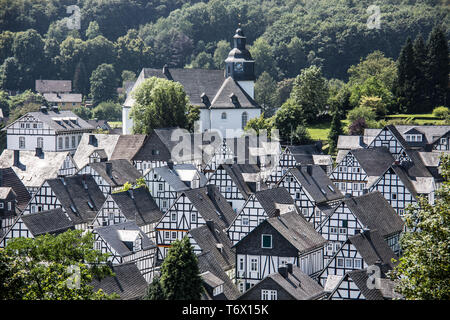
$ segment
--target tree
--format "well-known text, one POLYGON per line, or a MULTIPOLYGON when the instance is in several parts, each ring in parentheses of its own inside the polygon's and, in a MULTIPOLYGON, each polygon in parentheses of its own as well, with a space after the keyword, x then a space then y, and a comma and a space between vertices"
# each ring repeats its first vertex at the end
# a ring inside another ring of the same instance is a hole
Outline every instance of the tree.
POLYGON ((83 106, 78 106, 72 110, 76 115, 85 120, 88 120, 92 118, 92 111, 89 109, 83 106))
POLYGON ((411 111, 415 113, 422 113, 428 111, 432 109, 431 107, 429 95, 429 82, 427 79, 428 65, 428 61, 427 50, 426 45, 421 34, 419 34, 416 38, 413 44, 413 48, 414 56, 413 58, 416 72, 415 77, 415 89, 413 93, 414 101, 414 107, 411 111))
POLYGON ((312 66, 302 70, 300 74, 296 77, 291 94, 292 101, 303 109, 305 119, 309 122, 316 120, 319 114, 325 111, 328 97, 328 89, 326 80, 322 75, 321 68, 316 66, 312 66))
POLYGON ((336 153, 337 144, 339 135, 342 135, 343 133, 342 125, 341 120, 342 114, 340 110, 338 109, 334 109, 333 112, 332 118, 329 135, 328 134, 329 152, 327 153, 332 154, 336 153))
POLYGON ((163 288, 161 284, 160 278, 159 276, 155 276, 152 281, 147 290, 147 292, 144 298, 144 300, 165 300, 165 297, 163 288))
POLYGON ((387 109, 385 104, 382 100, 381 98, 374 96, 363 96, 360 101, 360 105, 358 106, 365 108, 370 108, 375 114, 377 119, 379 119, 385 116, 387 112, 387 109))
POLYGON ((114 68, 111 64, 101 64, 93 71, 90 78, 91 90, 91 95, 93 100, 94 106, 104 101, 114 101, 117 97, 117 81, 116 74, 114 68))
POLYGON ((211 54, 204 52, 200 52, 191 63, 193 68, 206 69, 212 69, 214 65, 214 61, 211 55, 211 54))
POLYGON ((274 129, 274 117, 269 118, 265 118, 265 116, 263 112, 259 117, 253 118, 249 120, 248 121, 244 129, 245 131, 249 132, 252 130, 254 130, 258 136, 262 130, 266 130, 267 136, 269 139, 271 135, 271 130, 274 129))
POLYGON ((181 241, 177 240, 172 243, 167 255, 161 267, 161 276, 160 280, 167 300, 199 300, 203 289, 203 282, 199 274, 198 261, 190 243, 189 237, 185 236, 181 241))
POLYGON ((144 43, 143 39, 139 36, 137 31, 133 29, 130 29, 125 36, 119 37, 114 45, 117 52, 116 66, 116 70, 119 72, 125 70, 129 70, 135 73, 140 71, 141 68, 149 65, 153 62, 154 54, 152 50, 149 46, 144 43))
POLYGON ((188 124, 186 113, 187 113, 189 102, 183 87, 180 83, 164 79, 153 77, 147 79, 132 93, 135 99, 135 103, 132 108, 130 116, 134 120, 134 125, 133 129, 135 134, 149 134, 153 128, 170 127, 176 127, 187 128, 188 124))
POLYGON ((7 58, 13 56, 12 48, 14 40, 15 34, 12 32, 8 31, 4 31, 0 33, 0 63, 4 61, 7 58))
POLYGON ((86 67, 83 61, 79 61, 76 67, 73 78, 73 90, 76 92, 82 93, 84 96, 89 94, 89 82, 88 75, 86 69, 86 67))
POLYGON ((428 54, 428 72, 427 72, 430 89, 430 100, 432 108, 440 105, 447 106, 447 100, 449 97, 449 87, 448 83, 449 81, 448 76, 450 71, 449 60, 449 51, 446 37, 442 27, 436 26, 432 31, 427 42, 428 54))
POLYGON ((122 116, 122 109, 120 104, 115 103, 111 101, 104 101, 97 105, 92 111, 92 118, 96 119, 112 121, 120 121, 122 116))
POLYGON ((214 52, 213 58, 215 67, 218 69, 224 69, 225 67, 225 60, 227 57, 231 49, 231 47, 229 43, 229 41, 223 40, 219 40, 217 44, 216 50, 214 52))
POLYGON ((361 84, 357 84, 351 87, 351 94, 349 99, 352 106, 359 106, 361 103, 364 96, 368 97, 370 96, 377 97, 381 98, 382 102, 387 110, 392 111, 394 103, 394 98, 392 92, 379 80, 376 77, 372 76, 367 79, 361 84))
POLYGON ((250 52, 252 57, 255 61, 255 76, 258 77, 265 71, 270 74, 274 78, 278 78, 278 72, 275 65, 275 61, 273 52, 272 48, 268 42, 262 36, 256 40, 250 48, 250 52))
POLYGON ((102 35, 98 24, 96 21, 91 21, 86 31, 86 38, 89 39, 93 39, 97 37, 98 36, 102 35))
POLYGON ((437 190, 435 202, 432 206, 426 198, 421 197, 417 205, 408 207, 405 217, 407 231, 402 235, 401 240, 402 255, 392 273, 392 277, 396 283, 395 290, 409 300, 450 300, 450 226, 450 155, 442 155, 441 160, 441 168, 444 181, 441 188, 437 190))
POLYGON ((122 70, 121 76, 122 82, 129 81, 135 81, 136 79, 136 74, 132 71, 128 70, 124 70, 123 72, 122 70))
POLYGON ((347 113, 347 118, 351 123, 361 118, 365 120, 367 122, 371 122, 375 121, 376 115, 372 108, 366 106, 362 106, 353 109, 349 111, 348 115, 347 113))
POLYGON ((306 127, 302 125, 298 125, 295 130, 296 131, 292 132, 292 144, 301 145, 306 144, 310 144, 312 141, 311 137, 306 127))
POLYGON ((356 119, 349 125, 348 130, 349 134, 352 135, 361 135, 364 133, 364 129, 367 128, 368 128, 368 126, 365 119, 363 118, 360 118, 356 119))
POLYGON ((0 90, 0 109, 2 110, 4 117, 8 117, 10 112, 9 97, 7 92, 3 91, 0 90))
POLYGON ((200 118, 200 110, 198 106, 190 105, 188 105, 187 110, 187 116, 186 114, 187 121, 187 125, 186 129, 191 132, 194 132, 195 130, 195 124, 200 118))
POLYGON ((274 108, 274 104, 276 89, 276 83, 270 75, 265 70, 260 76, 255 83, 255 99, 261 106, 264 113, 269 114, 273 113, 272 109, 274 108))
POLYGON ((17 59, 13 57, 8 57, 3 63, 0 67, 0 87, 4 90, 16 90, 22 87, 21 85, 20 68, 17 59))
POLYGON ((274 122, 275 126, 279 131, 280 139, 286 142, 290 142, 292 136, 292 132, 296 129, 298 125, 305 125, 305 120, 304 116, 303 109, 291 99, 288 99, 279 109, 274 116, 274 122))
POLYGON ((414 99, 413 94, 415 91, 415 75, 417 74, 416 67, 414 63, 414 53, 411 38, 408 38, 407 41, 402 49, 398 60, 398 64, 397 81, 395 87, 395 91, 397 98, 399 104, 402 111, 408 112, 412 112, 414 109, 414 99))
POLYGON ((111 296, 104 294, 101 290, 94 292, 90 283, 95 278, 100 279, 106 276, 113 275, 110 268, 106 263, 108 256, 93 249, 94 238, 91 232, 83 234, 81 230, 70 230, 56 236, 48 234, 34 238, 14 238, 9 240, 5 249, 0 249, 0 263, 7 266, 6 274, 2 273, 3 278, 1 282, 6 284, 0 290, 0 299, 15 297, 27 300, 74 300, 115 298, 116 294, 111 296))

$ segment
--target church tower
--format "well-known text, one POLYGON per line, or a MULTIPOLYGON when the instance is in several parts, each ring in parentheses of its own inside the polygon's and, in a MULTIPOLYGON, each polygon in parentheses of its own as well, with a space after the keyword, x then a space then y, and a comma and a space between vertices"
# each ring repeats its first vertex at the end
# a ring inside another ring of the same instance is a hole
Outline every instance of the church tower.
POLYGON ((250 52, 246 48, 246 38, 240 26, 236 31, 236 32, 233 38, 234 42, 234 48, 230 51, 225 63, 226 64, 225 77, 232 77, 240 85, 251 98, 254 98, 254 84, 255 80, 254 65, 255 63, 251 56, 250 52))

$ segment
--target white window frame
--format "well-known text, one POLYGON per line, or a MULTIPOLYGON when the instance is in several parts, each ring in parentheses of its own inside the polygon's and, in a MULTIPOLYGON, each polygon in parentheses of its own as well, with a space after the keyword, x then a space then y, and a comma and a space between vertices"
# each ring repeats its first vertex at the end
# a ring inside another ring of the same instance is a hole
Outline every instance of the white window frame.
POLYGON ((273 239, 272 235, 266 234, 262 234, 261 237, 261 248, 264 249, 272 249, 273 247, 273 239), (265 247, 264 244, 264 237, 270 237, 270 247, 265 247))

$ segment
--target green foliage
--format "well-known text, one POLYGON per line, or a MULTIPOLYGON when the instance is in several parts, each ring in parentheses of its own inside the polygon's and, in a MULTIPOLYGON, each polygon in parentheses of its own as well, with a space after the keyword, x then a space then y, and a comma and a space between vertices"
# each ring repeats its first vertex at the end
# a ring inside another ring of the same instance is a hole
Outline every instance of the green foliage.
POLYGON ((248 121, 244 129, 246 132, 250 132, 254 131, 258 136, 260 134, 262 130, 265 130, 269 139, 271 136, 271 130, 274 129, 274 117, 269 118, 265 118, 265 116, 263 112, 259 117, 253 118, 249 120, 248 121))
POLYGON ((50 235, 45 235, 34 238, 16 238, 9 240, 5 249, 0 249, 0 264, 6 265, 6 271, 2 271, 2 286, 0 290, 0 299, 17 298, 28 300, 64 300, 107 299, 116 298, 116 295, 109 296, 100 291, 94 292, 90 284, 93 279, 112 275, 111 270, 106 263, 108 256, 93 249, 94 237, 90 232, 84 234, 79 230, 70 230, 56 236, 50 235), (73 279, 73 272, 69 268, 79 268, 78 284, 73 279))
POLYGON ((217 46, 214 52, 213 58, 216 69, 224 69, 225 67, 225 60, 230 52, 231 48, 229 41, 225 40, 222 40, 218 41, 217 46))
POLYGON ((20 76, 21 73, 19 67, 19 63, 16 58, 12 57, 8 57, 10 58, 5 59, 3 63, 0 67, 0 88, 4 90, 14 90, 21 87, 22 80, 20 76))
POLYGON ((295 130, 295 131, 292 132, 292 144, 297 145, 309 144, 312 143, 312 140, 310 135, 308 131, 305 126, 299 125, 298 125, 295 130))
POLYGON ((208 53, 204 52, 200 52, 194 59, 191 64, 192 68, 203 69, 213 69, 214 65, 214 61, 212 55, 208 53))
POLYGON ((95 119, 111 121, 117 121, 121 120, 122 114, 122 108, 120 104, 112 102, 113 101, 109 101, 105 102, 102 102, 95 107, 92 111, 92 118, 95 119))
POLYGON ((342 115, 339 109, 335 109, 333 113, 331 124, 330 131, 328 135, 329 153, 330 154, 335 154, 336 152, 338 137, 343 134, 343 132, 341 120, 342 115))
POLYGON ((180 83, 164 79, 154 77, 150 77, 143 82, 133 93, 135 99, 135 103, 132 108, 130 116, 134 121, 134 125, 133 129, 135 134, 149 134, 153 128, 170 127, 174 127, 178 126, 185 129, 188 125, 186 114, 188 107, 188 99, 184 90, 180 83))
POLYGON ((187 110, 186 121, 187 119, 187 125, 186 129, 191 132, 194 132, 195 130, 195 124, 200 118, 200 110, 198 106, 190 105, 188 105, 187 110))
POLYGON ((408 231, 403 234, 401 238, 402 257, 399 259, 399 263, 392 273, 392 277, 396 283, 395 290, 409 300, 450 300, 450 182, 450 155, 442 155, 441 160, 441 168, 444 179, 442 186, 436 193, 435 205, 431 205, 427 199, 422 197, 417 205, 408 207, 405 217, 408 231))
POLYGON ((0 109, 2 110, 3 114, 4 117, 8 117, 10 112, 10 110, 9 97, 7 92, 3 91, 0 90, 0 109))
POLYGON ((254 93, 255 95, 255 101, 262 107, 262 111, 267 114, 272 114, 275 106, 276 93, 277 85, 274 79, 265 70, 260 76, 255 83, 254 93))
POLYGON ((359 106, 363 108, 370 108, 375 114, 377 119, 379 119, 386 115, 387 111, 387 109, 386 105, 380 97, 368 96, 362 96, 360 100, 360 102, 359 106))
POLYGON ((91 90, 91 95, 93 100, 94 106, 104 101, 114 101, 117 97, 117 80, 115 71, 113 66, 109 64, 101 64, 93 71, 90 78, 91 90))
POLYGON ((278 78, 278 72, 273 62, 274 60, 274 55, 273 50, 267 40, 261 37, 256 40, 250 48, 250 52, 252 56, 255 61, 255 74, 258 78, 264 71, 274 78, 278 78))
POLYGON ((432 113, 433 115, 434 116, 438 118, 443 119, 447 118, 450 114, 449 108, 442 106, 435 108, 432 113))
POLYGON ((167 300, 199 300, 203 289, 203 282, 199 274, 198 262, 197 257, 194 253, 188 237, 186 236, 181 241, 177 240, 172 243, 167 255, 161 267, 161 276, 160 280, 164 291, 164 295, 167 300))
POLYGON ((299 125, 305 125, 304 114, 303 109, 290 98, 278 109, 274 116, 274 122, 275 126, 279 131, 280 139, 287 142, 290 141, 292 133, 297 127, 299 125))
POLYGON ((91 109, 87 108, 83 106, 79 106, 71 110, 76 114, 76 115, 85 120, 89 120, 93 118, 91 109))
POLYGON ((375 121, 376 117, 376 115, 374 111, 370 107, 366 106, 360 106, 349 111, 347 118, 351 123, 358 119, 363 119, 367 122, 375 121))
POLYGON ((147 292, 145 296, 144 295, 144 300, 165 300, 164 290, 161 284, 161 282, 159 276, 155 276, 152 281, 147 290, 147 292))
MULTIPOLYGON (((385 84, 372 75, 361 84, 352 85, 351 90, 350 100, 351 105, 356 106, 361 105, 363 97, 377 97, 381 98, 383 104, 387 110, 391 110, 393 105, 394 98, 392 93, 385 85, 385 84)), ((382 115, 382 112, 379 114, 382 115)))
POLYGON ((93 39, 97 37, 98 36, 102 35, 98 24, 96 21, 91 21, 86 31, 86 38, 89 39, 93 39))
POLYGON ((136 79, 136 75, 133 71, 125 70, 121 72, 121 78, 123 82, 128 81, 135 81, 136 79))

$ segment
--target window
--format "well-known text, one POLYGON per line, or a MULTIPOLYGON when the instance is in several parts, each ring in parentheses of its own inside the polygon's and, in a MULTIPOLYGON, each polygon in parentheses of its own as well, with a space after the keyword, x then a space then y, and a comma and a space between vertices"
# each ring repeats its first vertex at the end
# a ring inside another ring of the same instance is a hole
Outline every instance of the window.
POLYGON ((247 226, 248 224, 249 226, 249 219, 247 218, 242 218, 242 221, 243 225, 247 226))
POLYGON ((277 291, 275 290, 268 290, 264 289, 262 290, 261 291, 261 300, 277 300, 277 291))
POLYGON ((447 139, 445 138, 441 138, 440 141, 441 144, 446 145, 447 143, 447 139))
POLYGON ((168 201, 164 200, 162 202, 162 206, 165 210, 167 207, 167 202, 168 201))
POLYGON ((2 202, 0 202, 0 209, 3 209, 4 207, 4 203, 2 202))
POLYGON ((109 212, 108 215, 108 220, 112 222, 114 221, 114 213, 113 212, 109 212))
POLYGON ((243 112, 242 115, 242 129, 244 129, 247 123, 248 119, 248 114, 245 112, 243 112))
POLYGON ((300 192, 296 192, 296 199, 300 199, 300 192))
POLYGON ((227 118, 227 116, 226 112, 223 112, 221 115, 221 119, 224 120, 228 119, 227 118))
POLYGON ((362 267, 362 263, 361 259, 354 259, 354 268, 357 269, 361 269, 362 267))
POLYGON ((239 270, 242 271, 244 270, 244 258, 240 257, 239 260, 239 270))
POLYGON ((76 137, 74 136, 73 135, 71 141, 72 139, 72 148, 75 148, 76 146, 76 137))
POLYGON ((344 258, 337 258, 337 266, 339 267, 343 267, 344 265, 344 258))
POLYGON ((231 192, 231 187, 229 186, 226 187, 226 192, 231 192))
POLYGON ((271 249, 272 247, 272 235, 264 235, 263 233, 262 238, 262 242, 261 247, 264 248, 271 249))
POLYGON ((10 202, 7 203, 8 211, 11 211, 12 209, 12 203, 10 202))
POLYGON ((38 137, 37 140, 37 147, 39 148, 43 148, 43 139, 42 137, 38 137))
POLYGON ((158 186, 158 190, 161 191, 163 191, 163 185, 161 182, 158 186))
POLYGON ((346 258, 345 261, 345 267, 348 268, 353 268, 353 259, 349 258, 346 258))
POLYGON ((191 222, 196 222, 197 221, 196 216, 195 212, 194 214, 193 212, 191 215, 191 222))
POLYGON ((403 216, 404 214, 404 209, 398 209, 398 212, 400 216, 403 216))
POLYGON ((337 252, 340 248, 341 247, 340 243, 335 243, 335 251, 337 252))
POLYGON ((337 234, 337 228, 335 227, 330 227, 330 233, 333 234, 337 234))
POLYGON ((342 227, 347 228, 348 226, 348 220, 342 220, 342 227))
POLYGON ((396 200, 397 198, 397 194, 396 193, 392 193, 391 196, 391 200, 396 200))
POLYGON ((175 232, 173 232, 171 233, 172 239, 176 239, 177 237, 177 233, 175 232))
POLYGON ((70 140, 69 137, 65 137, 65 147, 66 149, 70 148, 70 143, 69 145, 70 140))
POLYGON ((24 123, 20 123, 20 128, 25 128, 25 124, 24 123))
POLYGON ((63 149, 63 141, 62 137, 59 137, 58 140, 58 149, 63 149))
POLYGON ((33 128, 36 129, 37 127, 37 123, 33 123, 33 128))
POLYGON ((353 183, 353 189, 354 191, 358 191, 359 189, 359 184, 357 183, 353 183))
POLYGON ((95 250, 100 251, 101 251, 101 242, 100 241, 96 241, 95 244, 95 250))
POLYGON ((309 212, 308 208, 302 208, 302 213, 305 217, 309 216, 309 212))
POLYGON ((142 249, 142 240, 140 236, 138 236, 135 241, 134 244, 133 251, 140 251, 138 250, 142 249))
POLYGON ((19 148, 21 149, 25 149, 25 137, 19 137, 19 148))
POLYGON ((177 217, 176 213, 172 213, 171 216, 171 221, 177 221, 177 217))
POLYGON ((26 123, 26 128, 29 129, 30 127, 30 123, 26 123))
POLYGON ((221 285, 217 286, 216 288, 214 288, 213 292, 213 296, 216 296, 222 293, 223 293, 223 285, 221 285))
POLYGON ((252 258, 251 260, 250 269, 252 272, 256 272, 258 271, 258 267, 257 260, 256 258, 252 258))
POLYGON ((160 152, 158 151, 160 150, 154 149, 152 151, 152 155, 159 155, 160 152))
POLYGON ((170 239, 170 233, 171 232, 167 231, 165 232, 164 233, 164 238, 166 239, 170 239))
POLYGON ((347 230, 346 228, 339 228, 339 234, 346 234, 347 230))

